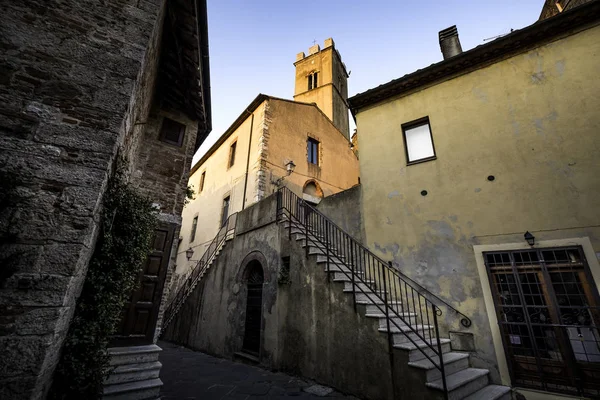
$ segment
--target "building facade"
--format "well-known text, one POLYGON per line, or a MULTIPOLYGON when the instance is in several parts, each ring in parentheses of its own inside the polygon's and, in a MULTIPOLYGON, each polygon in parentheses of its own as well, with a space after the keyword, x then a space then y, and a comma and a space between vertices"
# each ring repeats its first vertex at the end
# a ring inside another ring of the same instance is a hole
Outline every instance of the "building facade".
POLYGON ((305 198, 316 204, 324 197, 352 187, 358 183, 358 159, 352 150, 348 135, 348 111, 346 106, 347 84, 347 75, 332 39, 327 39, 324 49, 320 50, 318 45, 311 48, 311 54, 296 61, 296 95, 293 101, 260 94, 255 99, 193 168, 190 183, 196 193, 195 198, 183 210, 183 222, 177 259, 177 275, 172 283, 177 287, 202 256, 205 250, 229 216, 263 199, 277 190, 281 186, 286 186, 305 198), (287 174, 291 161, 294 165, 293 172, 287 174), (308 68, 307 63, 312 64, 314 60, 317 67, 308 68), (302 92, 300 88, 305 89, 312 84, 310 91, 302 92))
MULTIPOLYGON (((466 52, 459 52, 436 64, 352 97, 349 101, 360 133, 360 159, 363 219, 367 246, 407 275, 473 319, 473 338, 477 354, 477 365, 490 370, 494 381, 508 386, 582 396, 598 396, 600 371, 600 335, 598 331, 598 285, 600 281, 600 182, 597 152, 600 123, 597 70, 600 63, 600 4, 593 1, 466 52)), ((523 391, 528 399, 536 394, 523 391)))
MULTIPOLYGON (((3 189, 0 213, 0 343, 3 353, 0 362, 0 399, 40 399, 46 397, 95 246, 103 195, 118 158, 127 159, 128 180, 160 210, 152 256, 146 261, 139 285, 125 311, 112 353, 121 355, 120 365, 130 363, 142 352, 154 358, 161 349, 155 345, 164 303, 166 282, 172 271, 185 194, 192 156, 211 129, 206 2, 171 1, 128 2, 52 1, 35 5, 5 1, 0 6, 3 16, 0 37, 2 51, 0 109, 0 169, 3 189)), ((154 363, 150 376, 124 375, 106 384, 105 396, 158 396, 160 363, 154 363)))

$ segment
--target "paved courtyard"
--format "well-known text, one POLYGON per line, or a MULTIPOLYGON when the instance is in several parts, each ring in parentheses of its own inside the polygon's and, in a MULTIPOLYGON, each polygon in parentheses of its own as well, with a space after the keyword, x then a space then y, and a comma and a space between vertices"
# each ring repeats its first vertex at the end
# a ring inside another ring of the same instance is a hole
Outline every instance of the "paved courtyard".
POLYGON ((160 342, 159 345, 163 350, 160 355, 160 361, 163 365, 160 373, 160 377, 164 384, 161 394, 163 400, 190 400, 194 399, 215 400, 277 399, 292 396, 300 399, 333 398, 331 397, 359 400, 354 397, 344 395, 331 389, 306 380, 280 373, 275 373, 252 366, 217 358, 166 342, 160 342))

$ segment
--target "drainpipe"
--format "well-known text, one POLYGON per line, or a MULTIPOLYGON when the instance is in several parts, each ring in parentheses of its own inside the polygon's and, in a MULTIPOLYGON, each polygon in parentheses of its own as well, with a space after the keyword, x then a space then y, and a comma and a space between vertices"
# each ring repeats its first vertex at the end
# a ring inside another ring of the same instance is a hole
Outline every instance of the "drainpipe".
MULTIPOLYGON (((252 112, 251 117, 251 122, 249 140, 248 150, 247 157, 247 162, 244 183, 242 210, 245 210, 246 196, 248 179, 249 165, 251 149, 251 144, 253 129, 254 115, 252 112)), ((250 112, 247 109, 246 112, 250 112)))

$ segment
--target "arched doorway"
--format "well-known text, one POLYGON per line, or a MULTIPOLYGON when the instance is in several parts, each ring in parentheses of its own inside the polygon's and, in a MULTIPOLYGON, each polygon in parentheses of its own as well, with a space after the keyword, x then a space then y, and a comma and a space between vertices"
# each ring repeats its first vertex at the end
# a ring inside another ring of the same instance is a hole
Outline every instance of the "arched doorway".
POLYGON ((261 263, 256 260, 252 260, 248 266, 246 271, 247 295, 245 329, 243 344, 243 351, 257 356, 259 355, 260 343, 262 312, 262 294, 264 279, 263 269, 261 263))
POLYGON ((308 202, 312 204, 318 204, 322 200, 323 196, 323 192, 318 182, 314 180, 308 180, 303 187, 303 199, 308 202))

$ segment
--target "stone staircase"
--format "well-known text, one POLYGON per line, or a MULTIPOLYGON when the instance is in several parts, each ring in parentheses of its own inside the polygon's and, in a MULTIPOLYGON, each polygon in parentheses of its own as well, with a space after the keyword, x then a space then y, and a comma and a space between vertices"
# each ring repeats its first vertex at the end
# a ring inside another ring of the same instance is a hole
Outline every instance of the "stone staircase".
MULTIPOLYGON (((426 398, 437 399, 445 398, 444 387, 441 372, 428 357, 439 362, 439 358, 431 347, 438 348, 434 327, 430 325, 418 324, 416 312, 400 312, 388 317, 382 311, 385 295, 372 281, 363 278, 365 273, 356 268, 354 286, 351 278, 353 266, 345 260, 344 256, 333 247, 327 248, 324 233, 313 227, 308 227, 308 241, 306 226, 292 217, 290 226, 290 217, 284 213, 280 219, 287 233, 304 248, 308 247, 308 256, 314 258, 317 264, 323 266, 325 273, 332 275, 333 281, 339 284, 341 290, 349 296, 355 296, 356 304, 363 305, 361 312, 368 318, 377 319, 379 323, 379 333, 387 335, 390 329, 393 348, 404 353, 408 361, 407 366, 419 375, 428 394, 426 398), (428 343, 423 342, 424 337, 428 343)), ((511 400, 511 388, 489 383, 489 370, 470 367, 470 353, 452 351, 449 338, 440 338, 440 342, 449 400, 511 400)), ((401 301, 388 300, 388 308, 401 309, 401 301)), ((414 306, 405 309, 415 310, 414 306)))
POLYGON ((110 364, 115 368, 104 383, 103 399, 108 400, 136 400, 157 399, 159 396, 160 389, 163 384, 159 377, 160 369, 162 365, 158 360, 158 356, 161 349, 158 345, 146 345, 142 346, 117 347, 108 349, 111 357, 110 364))
POLYGON ((179 287, 175 289, 176 294, 172 301, 167 306, 164 314, 164 318, 161 329, 161 335, 173 320, 187 299, 194 290, 197 284, 208 271, 216 259, 228 242, 234 238, 237 218, 237 213, 230 215, 223 226, 207 248, 205 252, 192 271, 180 281, 184 283, 179 287))

